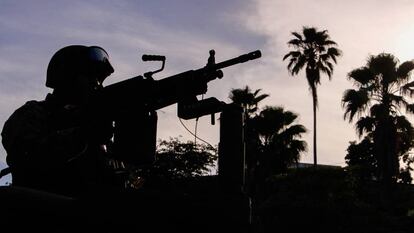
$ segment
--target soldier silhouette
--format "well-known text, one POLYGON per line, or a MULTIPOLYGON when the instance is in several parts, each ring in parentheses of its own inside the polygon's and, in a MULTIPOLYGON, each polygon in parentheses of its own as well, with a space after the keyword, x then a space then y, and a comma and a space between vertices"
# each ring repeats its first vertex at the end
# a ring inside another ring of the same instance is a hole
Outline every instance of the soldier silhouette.
POLYGON ((104 119, 99 114, 99 110, 91 105, 95 92, 102 88, 102 83, 114 70, 109 61, 109 57, 106 51, 100 47, 94 46, 71 45, 63 48, 56 52, 51 59, 47 69, 46 86, 53 89, 52 93, 48 94, 43 101, 29 101, 15 111, 5 123, 2 133, 2 141, 7 153, 7 161, 12 173, 12 184, 67 195, 78 195, 84 192, 88 192, 102 185, 106 176, 110 174, 106 148, 112 136, 112 122, 104 119))
MULTIPOLYGON (((145 187, 137 189, 125 189, 111 165, 112 158, 107 149, 111 144, 114 130, 112 120, 106 117, 107 110, 104 104, 100 104, 99 94, 104 80, 114 72, 107 53, 103 48, 96 46, 70 45, 59 50, 52 56, 47 69, 46 86, 54 90, 41 101, 29 101, 15 111, 5 123, 2 133, 2 142, 7 154, 6 158, 12 174, 12 185, 25 187, 73 197, 81 206, 72 209, 72 217, 79 216, 94 220, 100 229, 118 232, 131 229, 146 230, 152 232, 170 231, 175 232, 210 232, 228 221, 219 214, 220 203, 213 199, 207 202, 204 197, 195 197, 178 191, 173 188, 164 190, 157 187, 145 187)), ((178 101, 184 96, 205 93, 207 89, 206 81, 195 79, 190 76, 174 84, 170 79, 159 84, 160 88, 153 98, 170 98, 165 105, 178 101)), ((152 91, 144 85, 148 81, 152 85, 154 80, 137 79, 144 96, 152 91)), ((211 49, 207 68, 215 66, 215 52, 211 49)), ((244 56, 232 61, 236 64, 248 57, 244 56)), ((19 219, 20 213, 15 214, 19 219)), ((92 224, 92 229, 97 225, 92 224)), ((39 220, 44 218, 37 216, 39 220)), ((57 215, 64 217, 68 215, 57 215)))

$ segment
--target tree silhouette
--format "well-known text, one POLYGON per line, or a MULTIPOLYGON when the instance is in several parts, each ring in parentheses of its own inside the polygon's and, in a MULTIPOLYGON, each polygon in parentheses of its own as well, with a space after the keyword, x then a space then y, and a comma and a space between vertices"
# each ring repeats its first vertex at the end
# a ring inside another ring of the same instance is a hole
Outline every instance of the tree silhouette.
POLYGON ((298 162, 302 153, 307 150, 307 145, 305 141, 301 140, 302 134, 306 132, 306 128, 302 125, 294 123, 299 116, 290 111, 286 111, 281 107, 276 107, 266 106, 253 120, 253 124, 257 130, 261 143, 261 150, 262 154, 260 164, 266 175, 267 176, 273 174, 281 173, 286 171, 289 165, 298 162))
POLYGON ((369 180, 378 177, 378 163, 375 157, 373 152, 373 148, 372 137, 366 135, 363 140, 358 143, 355 141, 350 142, 350 144, 347 149, 347 154, 345 158, 346 163, 351 170, 353 174, 360 178, 364 180, 369 180))
POLYGON ((349 89, 344 92, 342 102, 345 109, 344 118, 351 122, 357 116, 356 129, 359 136, 368 135, 373 144, 373 152, 378 163, 379 171, 378 177, 386 183, 396 182, 399 174, 399 158, 403 159, 409 167, 409 162, 411 159, 410 150, 413 146, 413 138, 414 128, 404 115, 401 114, 403 108, 409 113, 414 113, 414 105, 408 102, 407 97, 411 97, 414 93, 414 82, 409 82, 411 73, 414 68, 414 63, 411 61, 407 61, 401 64, 392 54, 382 53, 376 56, 370 56, 365 66, 353 70, 348 74, 348 78, 354 82, 356 89, 349 89))
POLYGON ((178 138, 171 138, 168 140, 162 140, 159 144, 156 153, 156 160, 148 172, 147 176, 157 177, 164 179, 169 179, 186 178, 206 175, 214 165, 214 164, 217 159, 217 153, 216 148, 214 148, 209 145, 199 144, 195 144, 191 141, 185 142, 180 141, 178 138))
POLYGON ((234 103, 244 108, 246 119, 252 117, 252 115, 256 113, 258 109, 258 103, 263 100, 269 96, 268 94, 259 94, 261 91, 261 89, 257 89, 253 93, 249 86, 246 85, 243 89, 232 89, 230 93, 229 97, 232 101, 234 103))
POLYGON ((336 65, 337 57, 341 55, 341 51, 336 47, 337 43, 331 40, 327 30, 319 31, 313 27, 303 27, 302 34, 296 32, 292 32, 294 38, 288 42, 288 45, 294 49, 288 53, 283 58, 283 60, 290 58, 289 63, 287 67, 289 72, 293 75, 297 75, 305 66, 306 74, 306 78, 312 95, 313 105, 313 119, 314 117, 313 126, 313 142, 314 164, 316 167, 317 163, 317 157, 316 114, 318 102, 317 91, 317 87, 321 82, 320 78, 321 72, 327 75, 330 80, 333 73, 333 61, 336 65))

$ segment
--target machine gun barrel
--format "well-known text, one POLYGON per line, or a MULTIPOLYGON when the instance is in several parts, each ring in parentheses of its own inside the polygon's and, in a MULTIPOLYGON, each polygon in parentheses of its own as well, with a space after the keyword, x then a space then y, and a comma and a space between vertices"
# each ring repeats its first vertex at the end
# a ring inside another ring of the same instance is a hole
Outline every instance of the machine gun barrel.
POLYGON ((228 60, 223 61, 219 63, 212 64, 208 64, 204 67, 197 70, 192 71, 197 74, 201 74, 200 76, 205 78, 207 82, 208 82, 213 80, 217 78, 221 78, 223 75, 221 69, 238 64, 242 63, 262 57, 261 56, 261 50, 258 50, 245 54, 239 56, 228 60))
POLYGON ((238 56, 239 57, 234 58, 218 63, 213 66, 212 65, 212 69, 220 69, 235 65, 241 63, 242 63, 262 57, 261 56, 261 51, 259 50, 257 50, 252 52, 238 56))

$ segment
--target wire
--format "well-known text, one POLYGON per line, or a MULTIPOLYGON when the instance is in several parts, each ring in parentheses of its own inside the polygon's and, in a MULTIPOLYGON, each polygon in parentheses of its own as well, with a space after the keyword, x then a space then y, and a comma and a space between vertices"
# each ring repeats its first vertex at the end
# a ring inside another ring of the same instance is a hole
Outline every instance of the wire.
MULTIPOLYGON (((196 118, 194 133, 195 138, 194 139, 194 145, 198 144, 197 143, 197 138, 196 134, 197 136, 198 123, 199 117, 196 118)), ((205 99, 204 98, 204 94, 202 94, 201 100, 205 99)))
POLYGON ((214 148, 214 146, 208 142, 199 137, 195 134, 189 130, 180 117, 179 120, 183 127, 192 135, 199 140, 205 143, 211 147, 214 148))
POLYGON ((194 142, 195 146, 197 143, 196 139, 197 141, 197 136, 195 135, 197 135, 198 121, 199 118, 197 117, 195 121, 195 125, 194 134, 195 138, 194 136, 194 142))

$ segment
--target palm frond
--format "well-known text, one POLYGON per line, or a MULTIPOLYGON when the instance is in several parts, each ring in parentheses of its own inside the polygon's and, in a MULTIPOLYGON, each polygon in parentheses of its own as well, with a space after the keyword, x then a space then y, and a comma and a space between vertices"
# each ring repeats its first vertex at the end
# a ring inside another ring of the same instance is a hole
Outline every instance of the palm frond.
POLYGON ((301 47, 301 46, 303 43, 303 41, 299 39, 292 39, 288 41, 287 44, 292 46, 295 47, 301 47))
POLYGON ((296 63, 298 59, 296 58, 291 58, 289 62, 287 67, 290 74, 291 73, 293 76, 292 72, 292 69, 293 67, 296 63))
POLYGON ((402 86, 400 89, 402 95, 410 95, 408 96, 413 97, 414 95, 414 81, 412 82, 410 82, 402 86))
POLYGON ((331 48, 328 48, 326 55, 327 53, 330 57, 335 63, 335 64, 337 63, 337 59, 336 58, 340 56, 341 56, 342 53, 340 49, 339 51, 339 49, 334 47, 329 47, 331 48))
POLYGON ((283 115, 283 124, 287 126, 293 123, 298 117, 298 115, 297 114, 290 111, 284 111, 284 109, 282 113, 283 115))
POLYGON ((326 61, 330 59, 330 55, 326 53, 322 53, 324 54, 320 54, 319 59, 321 62, 324 61, 326 61))
POLYGON ((367 84, 373 80, 375 79, 375 75, 373 74, 369 68, 365 67, 360 67, 362 68, 355 69, 348 73, 348 79, 353 79, 359 87, 367 84))
POLYGON ((410 61, 407 61, 403 63, 397 68, 397 77, 405 80, 405 79, 409 78, 410 74, 414 69, 414 62, 410 61))
POLYGON ((291 71, 292 75, 294 75, 298 74, 300 70, 304 67, 307 62, 307 58, 305 56, 302 56, 298 57, 298 58, 294 64, 293 62, 293 68, 292 66, 291 71))
POLYGON ((253 96, 257 96, 262 90, 260 87, 259 89, 257 89, 253 92, 253 96))
POLYGON ((384 78, 388 78, 390 82, 392 79, 393 81, 392 76, 395 74, 397 65, 398 63, 398 59, 391 54, 386 53, 382 53, 376 56, 370 56, 369 60, 368 61, 367 66, 374 74, 375 75, 382 75, 383 77, 384 78))
POLYGON ((375 127, 375 119, 371 117, 367 116, 368 117, 362 117, 357 121, 355 125, 357 132, 358 136, 361 137, 362 137, 364 133, 368 133, 373 131, 375 127))
POLYGON ((325 64, 329 69, 329 70, 333 71, 333 64, 330 62, 325 62, 325 64))
POLYGON ((290 148, 289 146, 290 149, 295 151, 298 155, 299 154, 303 152, 306 152, 308 149, 306 141, 300 140, 292 140, 289 144, 290 148))
POLYGON ((292 32, 291 34, 297 38, 297 39, 302 40, 303 40, 302 35, 301 35, 297 32, 292 32))
POLYGON ((412 125, 405 116, 397 116, 395 119, 396 125, 398 130, 404 132, 412 133, 414 130, 413 126, 412 125))
POLYGON ((409 113, 414 114, 414 104, 410 104, 406 105, 406 111, 409 113))
MULTIPOLYGON (((324 73, 328 75, 329 80, 331 80, 332 74, 332 72, 333 66, 332 69, 328 66, 325 65, 322 61, 318 61, 317 64, 317 68, 324 73)), ((332 65, 331 62, 330 64, 332 65)))
POLYGON ((269 94, 264 94, 260 95, 254 98, 254 102, 258 103, 259 102, 270 96, 269 94))
POLYGON ((334 41, 330 40, 325 40, 323 43, 324 46, 333 46, 338 44, 334 41))
POLYGON ((254 106, 250 106, 248 110, 248 113, 253 113, 257 112, 258 108, 257 105, 252 105, 254 106))
POLYGON ((288 53, 283 57, 282 61, 283 60, 284 60, 289 57, 296 58, 300 56, 301 54, 301 52, 299 51, 292 51, 288 53))
POLYGON ((408 103, 403 96, 401 96, 393 94, 391 94, 391 93, 387 95, 387 97, 391 102, 391 104, 399 108, 399 107, 408 105, 408 103))
POLYGON ((295 124, 287 128, 282 132, 280 133, 280 137, 281 137, 285 140, 290 140, 303 137, 302 136, 302 134, 307 132, 307 130, 305 126, 299 124, 295 124))
POLYGON ((302 34, 303 32, 304 38, 304 42, 306 43, 310 43, 315 42, 317 35, 317 29, 313 27, 303 27, 302 34))
POLYGON ((344 92, 344 94, 342 100, 342 104, 345 109, 344 119, 348 118, 350 123, 352 121, 355 115, 355 114, 364 112, 370 101, 367 90, 359 90, 349 89, 344 92))

